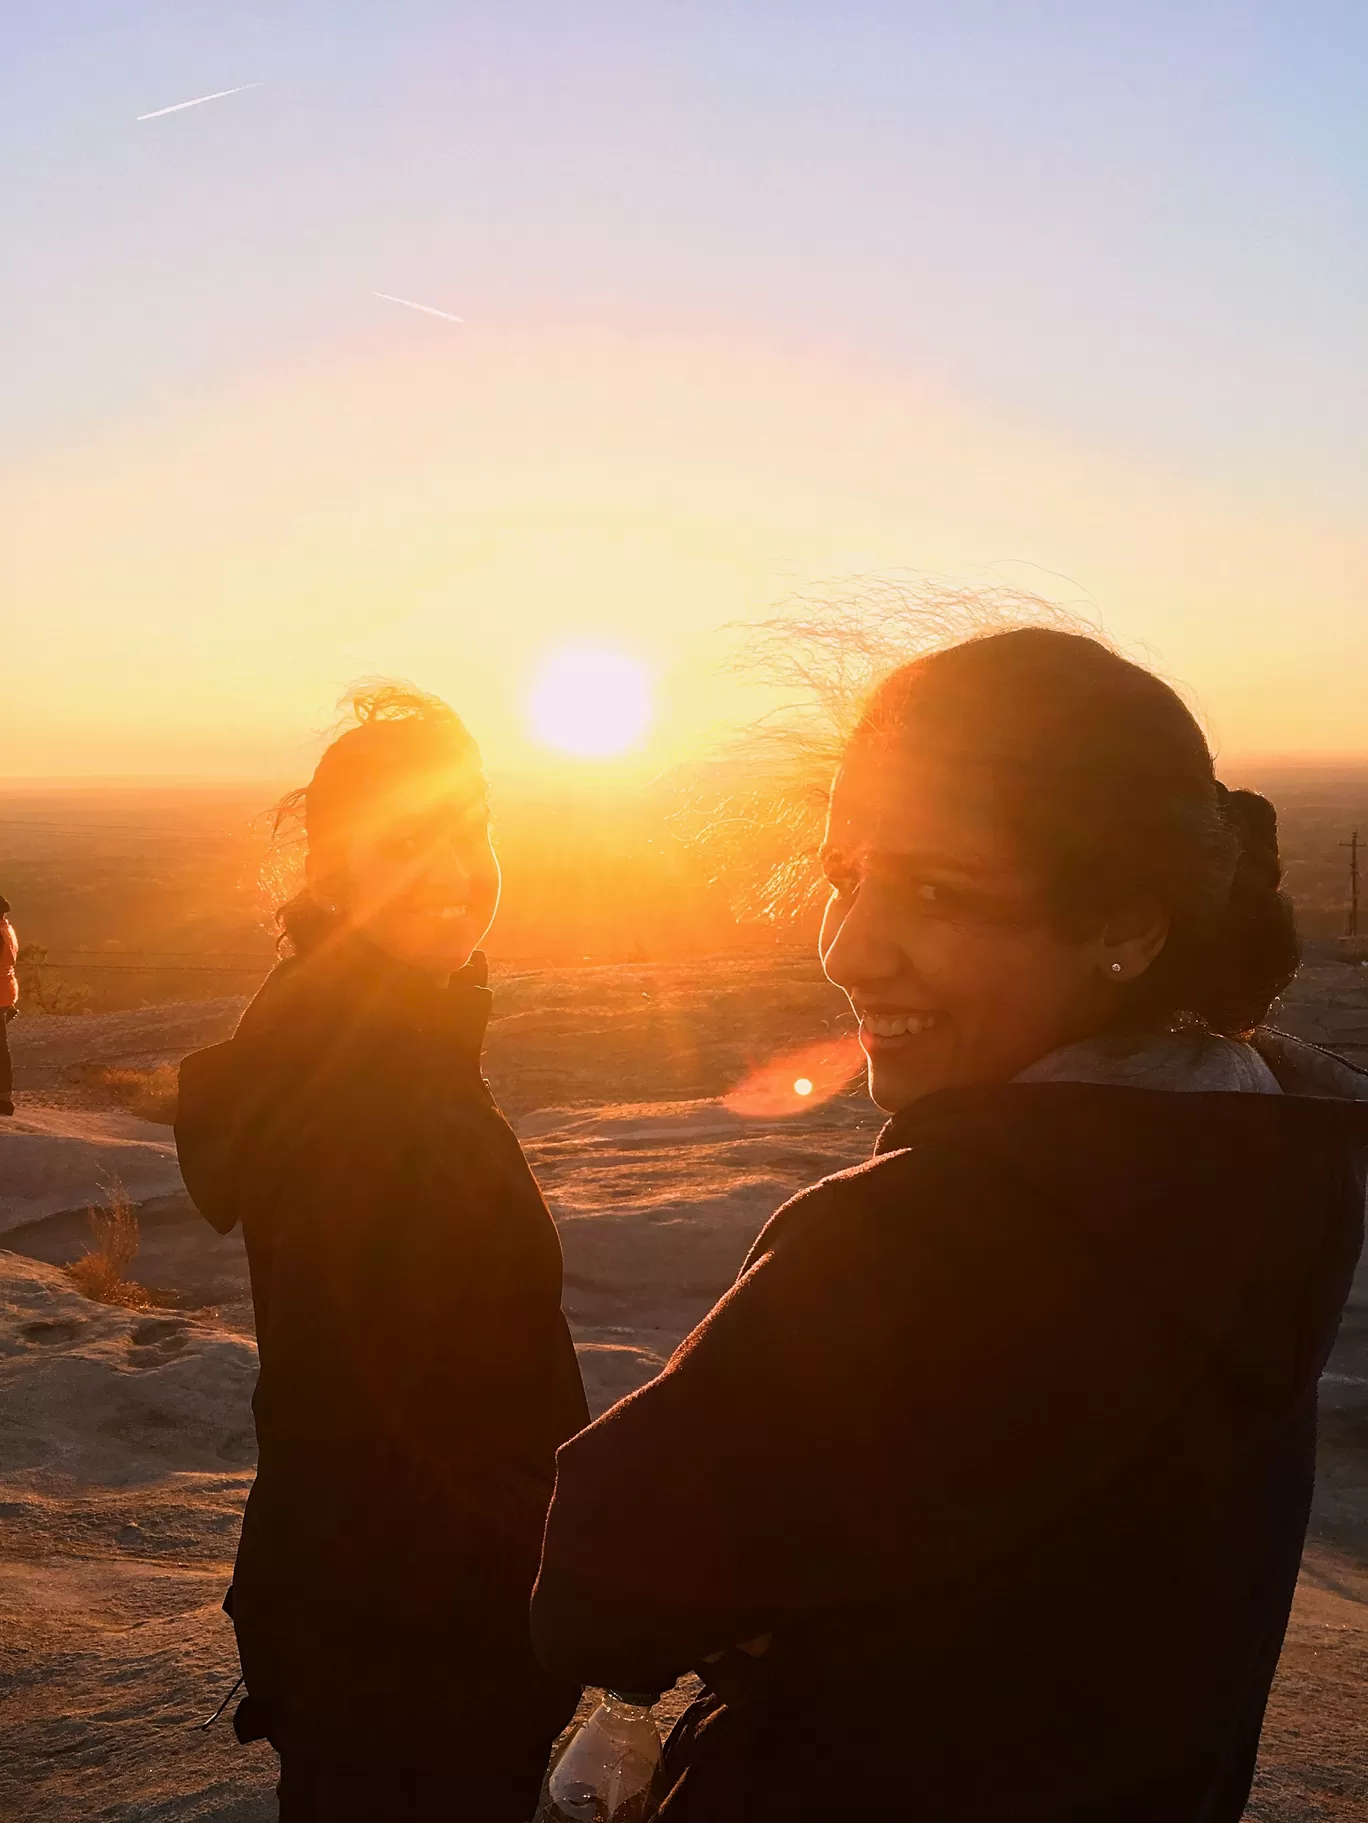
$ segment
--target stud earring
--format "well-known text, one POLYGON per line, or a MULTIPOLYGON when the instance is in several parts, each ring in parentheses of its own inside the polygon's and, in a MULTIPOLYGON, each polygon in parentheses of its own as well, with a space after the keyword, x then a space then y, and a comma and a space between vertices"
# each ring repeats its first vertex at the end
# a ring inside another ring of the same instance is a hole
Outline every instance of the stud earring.
POLYGON ((336 875, 330 875, 311 890, 315 901, 324 912, 330 915, 337 915, 341 908, 339 901, 340 896, 339 885, 336 875))
POLYGON ((1123 965, 1118 961, 1114 961, 1110 966, 1111 974, 1118 975, 1123 972, 1123 965))

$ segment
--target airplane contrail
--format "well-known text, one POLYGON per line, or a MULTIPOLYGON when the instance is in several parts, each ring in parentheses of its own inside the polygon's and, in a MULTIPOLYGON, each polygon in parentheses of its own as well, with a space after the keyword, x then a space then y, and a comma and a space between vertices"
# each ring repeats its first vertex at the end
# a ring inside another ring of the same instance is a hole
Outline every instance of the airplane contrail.
POLYGON ((185 101, 135 117, 136 121, 141 122, 200 105, 207 102, 244 92, 259 86, 260 82, 254 82, 185 101))
POLYGON ((390 294, 376 293, 371 294, 377 298, 395 303, 460 324, 466 321, 463 317, 420 303, 390 294))

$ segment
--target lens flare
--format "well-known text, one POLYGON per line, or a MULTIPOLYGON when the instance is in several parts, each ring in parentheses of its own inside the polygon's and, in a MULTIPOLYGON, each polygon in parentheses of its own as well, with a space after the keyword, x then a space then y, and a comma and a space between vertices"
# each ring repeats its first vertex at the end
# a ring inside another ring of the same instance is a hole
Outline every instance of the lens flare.
POLYGON ((753 1071, 723 1098, 723 1105, 730 1111, 750 1118, 772 1118, 795 1113, 820 1104, 841 1093, 864 1066, 864 1054, 854 1034, 830 1038, 787 1053, 753 1071))

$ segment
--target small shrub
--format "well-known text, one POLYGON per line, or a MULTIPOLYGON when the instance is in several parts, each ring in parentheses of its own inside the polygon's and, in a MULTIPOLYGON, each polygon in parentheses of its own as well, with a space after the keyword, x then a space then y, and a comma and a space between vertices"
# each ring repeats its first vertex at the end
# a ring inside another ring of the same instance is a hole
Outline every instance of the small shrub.
POLYGON ((20 948, 16 960, 21 996, 45 1013, 55 1015, 73 1015, 89 1011, 92 997, 91 989, 85 984, 73 983, 59 974, 55 966, 48 962, 48 951, 43 945, 30 944, 20 948))
POLYGON ((178 1087, 178 1072, 174 1065, 165 1064, 144 1068, 81 1063, 73 1066, 67 1072, 69 1080, 96 1087, 107 1093, 114 1102, 143 1119, 169 1125, 175 1121, 178 1087))
POLYGON ((88 1210, 94 1244, 65 1270, 78 1291, 94 1301, 138 1309, 149 1308, 152 1300, 146 1290, 123 1276, 139 1249, 139 1228, 137 1212, 121 1185, 114 1185, 108 1206, 88 1210))

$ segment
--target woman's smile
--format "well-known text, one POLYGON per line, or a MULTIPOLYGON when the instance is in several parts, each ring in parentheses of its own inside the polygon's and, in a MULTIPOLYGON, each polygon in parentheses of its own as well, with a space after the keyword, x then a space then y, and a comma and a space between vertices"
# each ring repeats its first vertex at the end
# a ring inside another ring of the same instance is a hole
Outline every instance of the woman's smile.
POLYGON ((861 1043, 869 1054, 905 1045, 942 1027, 947 1016, 944 1012, 932 1009, 865 1009, 859 1009, 861 1043))
POLYGON ((458 776, 446 798, 429 793, 420 814, 407 813, 406 805, 418 792, 398 787, 365 828, 353 832, 349 847, 347 873, 351 891, 350 910, 357 925, 382 949, 410 965, 444 978, 464 966, 492 921, 499 897, 499 868, 490 840, 487 805, 482 793, 458 776))

